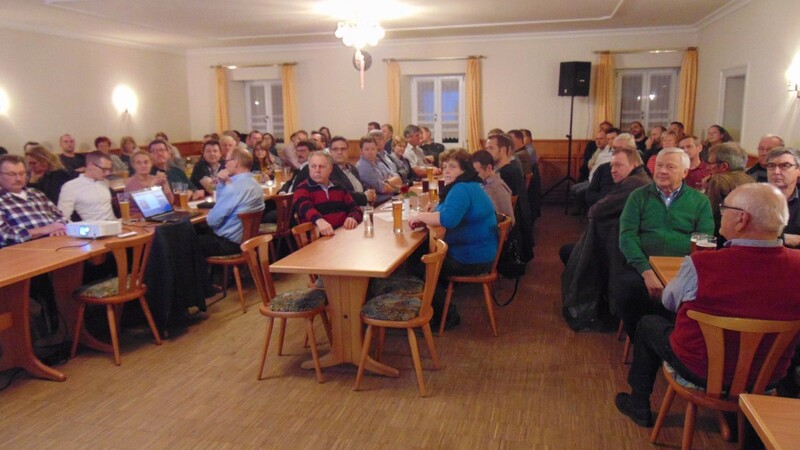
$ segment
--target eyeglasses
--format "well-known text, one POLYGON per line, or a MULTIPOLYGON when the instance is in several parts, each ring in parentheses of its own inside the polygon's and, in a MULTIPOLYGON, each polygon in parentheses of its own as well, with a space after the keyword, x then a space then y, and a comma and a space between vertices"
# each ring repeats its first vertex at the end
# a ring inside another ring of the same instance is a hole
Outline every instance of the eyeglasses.
POLYGON ((111 173, 113 169, 112 167, 107 167, 109 168, 103 167, 95 163, 92 163, 93 165, 105 173, 111 173))
POLYGON ((781 171, 785 171, 797 166, 796 164, 788 163, 782 163, 778 164, 774 163, 768 163, 766 166, 767 170, 772 170, 774 171, 778 167, 781 171))
POLYGON ((721 203, 718 205, 720 212, 721 213, 722 213, 726 210, 734 210, 738 211, 747 212, 746 210, 738 207, 730 206, 723 204, 725 203, 721 203))

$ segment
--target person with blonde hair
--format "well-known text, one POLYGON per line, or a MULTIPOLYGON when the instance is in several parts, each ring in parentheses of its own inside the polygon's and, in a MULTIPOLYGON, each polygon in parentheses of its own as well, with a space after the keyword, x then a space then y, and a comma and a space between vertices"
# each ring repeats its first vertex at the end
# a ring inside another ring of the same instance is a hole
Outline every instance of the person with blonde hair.
MULTIPOLYGON (((156 172, 156 174, 151 174, 152 165, 151 154, 147 151, 137 150, 131 158, 131 163, 134 168, 134 174, 128 180, 125 186, 124 191, 128 193, 155 186, 160 186, 171 205, 174 200, 174 196, 170 186, 165 172, 156 172)), ((131 213, 136 214, 141 213, 135 202, 131 202, 131 213)))
POLYGON ((37 189, 45 194, 47 198, 57 205, 60 192, 62 186, 73 178, 66 170, 58 157, 45 148, 39 145, 35 145, 28 148, 25 152, 25 159, 28 169, 28 182, 26 186, 37 189))
POLYGON ((133 137, 129 136, 123 136, 120 141, 120 158, 123 162, 127 164, 129 169, 129 173, 132 174, 135 172, 132 163, 132 157, 139 149, 137 144, 133 137))

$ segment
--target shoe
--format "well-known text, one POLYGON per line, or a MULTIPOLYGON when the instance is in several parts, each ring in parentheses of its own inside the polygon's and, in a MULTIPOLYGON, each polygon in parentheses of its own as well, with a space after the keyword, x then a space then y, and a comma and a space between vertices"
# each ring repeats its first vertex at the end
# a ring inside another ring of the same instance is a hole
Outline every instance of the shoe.
POLYGON ((653 423, 652 414, 649 407, 643 408, 636 406, 633 404, 631 395, 627 393, 618 393, 615 399, 615 404, 618 410, 632 419, 637 425, 648 428, 653 427, 653 423))

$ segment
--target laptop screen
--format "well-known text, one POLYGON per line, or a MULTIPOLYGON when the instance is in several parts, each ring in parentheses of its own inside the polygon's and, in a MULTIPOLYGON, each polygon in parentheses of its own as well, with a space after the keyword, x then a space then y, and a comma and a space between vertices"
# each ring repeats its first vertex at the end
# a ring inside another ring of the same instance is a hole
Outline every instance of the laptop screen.
POLYGON ((162 213, 172 212, 173 209, 162 189, 159 185, 154 187, 148 188, 130 193, 133 199, 145 218, 149 218, 162 213))

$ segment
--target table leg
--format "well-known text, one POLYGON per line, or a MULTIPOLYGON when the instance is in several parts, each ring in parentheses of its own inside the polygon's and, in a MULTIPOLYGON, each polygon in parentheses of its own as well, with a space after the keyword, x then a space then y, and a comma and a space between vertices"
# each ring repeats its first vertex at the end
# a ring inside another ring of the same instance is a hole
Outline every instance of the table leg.
POLYGON ((45 365, 36 357, 31 340, 29 320, 29 305, 30 279, 0 288, 0 315, 10 314, 11 327, 0 332, 0 345, 3 351, 0 361, 0 371, 15 367, 22 368, 34 376, 59 381, 66 381, 66 376, 62 373, 45 365))
MULTIPOLYGON (((328 299, 328 313, 332 328, 333 340, 330 353, 319 359, 322 367, 329 367, 345 363, 357 365, 363 341, 362 328, 360 317, 361 308, 365 300, 369 278, 363 277, 328 276, 323 274, 323 280, 328 299)), ((364 367, 369 371, 379 374, 392 377, 398 377, 399 373, 396 369, 378 362, 369 357, 364 367)), ((307 369, 314 369, 313 361, 306 361, 301 366, 307 369)))
MULTIPOLYGON (((77 305, 72 298, 72 293, 81 286, 83 275, 83 266, 84 262, 79 262, 56 270, 51 273, 53 289, 54 289, 57 306, 62 315, 66 324, 66 331, 68 336, 73 335, 70 331, 76 322, 77 305)), ((94 350, 106 353, 113 353, 113 347, 97 339, 88 332, 85 327, 81 330, 80 343, 85 346, 94 350)))

